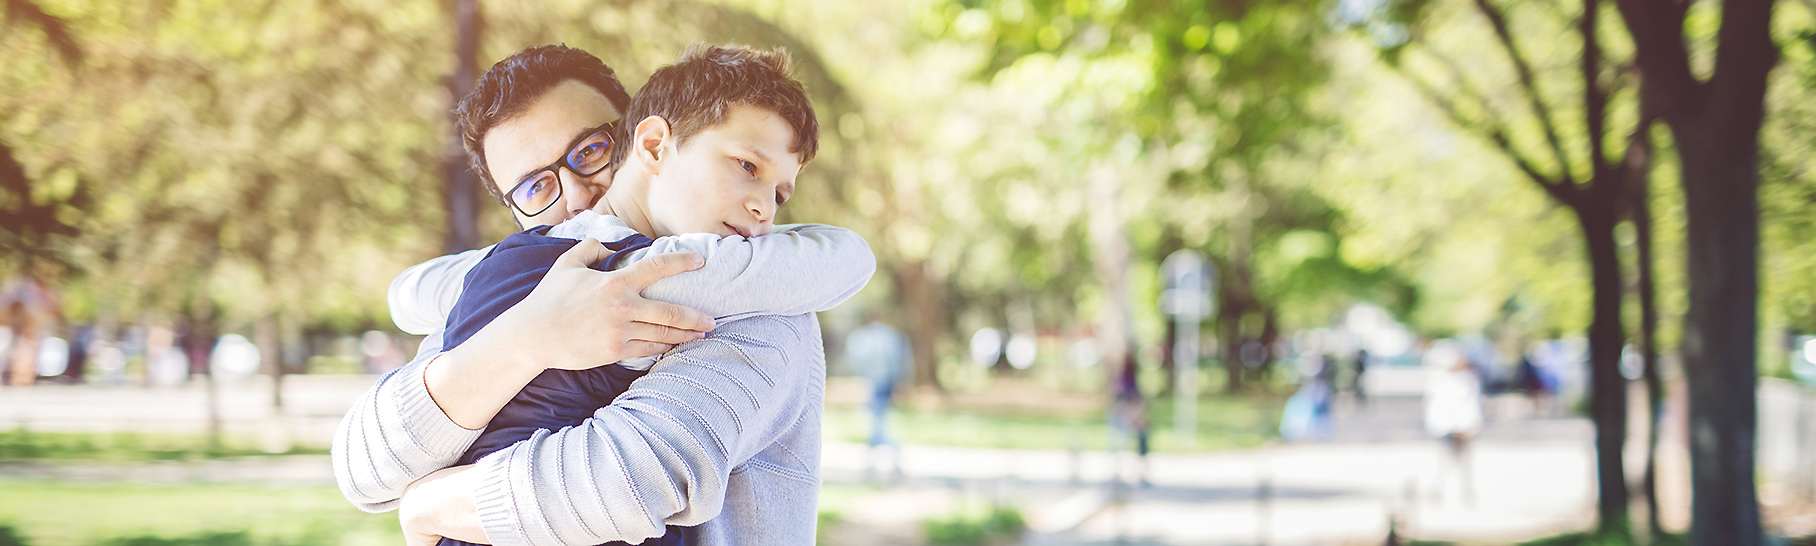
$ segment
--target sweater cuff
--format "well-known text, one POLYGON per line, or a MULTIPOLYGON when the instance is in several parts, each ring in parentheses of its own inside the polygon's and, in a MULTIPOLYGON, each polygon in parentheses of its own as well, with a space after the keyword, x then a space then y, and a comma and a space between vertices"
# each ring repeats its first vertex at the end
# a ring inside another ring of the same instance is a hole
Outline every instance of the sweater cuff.
MULTIPOLYGON (((535 516, 539 514, 532 486, 519 480, 527 482, 529 468, 526 460, 518 460, 514 464, 513 459, 529 459, 528 454, 521 454, 529 440, 485 456, 476 462, 474 471, 481 473, 473 495, 481 526, 493 546, 525 546, 533 544, 559 544, 556 538, 546 532, 547 525, 535 516), (525 498, 516 498, 520 487, 525 498)), ((538 431, 537 436, 547 432, 538 431)))
POLYGON ((388 386, 392 392, 391 397, 398 405, 398 412, 404 420, 404 430, 412 432, 414 439, 422 449, 434 459, 456 460, 480 435, 482 431, 466 429, 454 422, 436 403, 428 391, 425 374, 429 364, 433 362, 433 358, 400 375, 388 386))

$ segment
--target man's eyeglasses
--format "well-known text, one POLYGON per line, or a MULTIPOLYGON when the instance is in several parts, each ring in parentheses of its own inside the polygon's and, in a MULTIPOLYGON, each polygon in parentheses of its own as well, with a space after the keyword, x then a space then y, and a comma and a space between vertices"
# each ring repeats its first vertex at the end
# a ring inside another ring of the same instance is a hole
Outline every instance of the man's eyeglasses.
POLYGON ((585 132, 571 143, 566 154, 552 164, 531 172, 514 185, 506 195, 511 205, 526 216, 534 216, 547 210, 563 195, 558 175, 558 169, 565 167, 579 176, 592 176, 609 167, 612 143, 611 132, 617 122, 609 122, 585 132))

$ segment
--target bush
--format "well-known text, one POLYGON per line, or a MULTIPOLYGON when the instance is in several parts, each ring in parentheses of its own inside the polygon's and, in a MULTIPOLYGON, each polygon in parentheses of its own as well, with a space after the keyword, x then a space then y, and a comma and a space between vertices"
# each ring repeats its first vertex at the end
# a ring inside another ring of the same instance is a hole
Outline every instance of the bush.
POLYGON ((958 514, 930 519, 924 523, 924 529, 929 543, 944 545, 969 545, 982 544, 995 537, 1019 535, 1026 527, 1025 519, 1017 509, 994 505, 987 513, 979 515, 958 514))
POLYGON ((0 525, 0 546, 27 546, 28 544, 23 537, 19 535, 15 529, 9 525, 0 525))

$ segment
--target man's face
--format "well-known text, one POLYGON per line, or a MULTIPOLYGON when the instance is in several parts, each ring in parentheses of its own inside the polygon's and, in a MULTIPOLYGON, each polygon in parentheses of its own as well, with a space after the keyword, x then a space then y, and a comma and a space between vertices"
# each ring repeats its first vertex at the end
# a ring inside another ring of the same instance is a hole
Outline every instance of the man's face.
MULTIPOLYGON (((563 158, 571 144, 590 130, 620 118, 621 114, 603 94, 578 81, 568 80, 559 84, 540 97, 523 113, 493 127, 484 137, 483 146, 489 172, 500 193, 509 196, 513 188, 534 172, 563 158)), ((580 176, 566 168, 556 169, 561 195, 548 209, 529 217, 512 206, 512 213, 522 227, 558 224, 591 207, 603 193, 609 182, 612 169, 608 168, 591 176, 580 176)))
POLYGON ((795 180, 802 166, 798 154, 788 152, 795 133, 786 122, 767 109, 738 104, 728 110, 724 122, 697 133, 678 146, 651 179, 646 206, 652 230, 659 236, 693 233, 710 233, 751 237, 770 233, 779 207, 795 192, 795 180))

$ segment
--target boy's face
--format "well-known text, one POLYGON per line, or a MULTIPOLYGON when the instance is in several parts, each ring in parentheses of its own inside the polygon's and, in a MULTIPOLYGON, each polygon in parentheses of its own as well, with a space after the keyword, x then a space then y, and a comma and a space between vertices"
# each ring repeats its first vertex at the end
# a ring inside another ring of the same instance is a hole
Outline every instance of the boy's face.
POLYGON ((768 109, 739 104, 729 108, 723 122, 689 137, 686 142, 669 149, 657 172, 651 174, 645 208, 653 235, 662 236, 689 233, 713 233, 723 236, 738 235, 753 237, 770 233, 779 207, 795 192, 795 180, 802 167, 798 154, 788 151, 794 136, 791 126, 768 109))
MULTIPOLYGON (((512 190, 527 177, 560 160, 570 151, 569 146, 594 128, 619 119, 621 115, 604 95, 579 81, 567 80, 550 89, 522 113, 493 127, 484 137, 483 146, 488 169, 501 194, 512 197, 512 190)), ((561 196, 545 210, 529 217, 515 207, 509 207, 521 227, 558 224, 591 207, 603 193, 609 183, 612 169, 608 168, 591 176, 580 176, 568 168, 556 168, 555 172, 561 196)), ((551 192, 557 188, 540 188, 536 191, 551 192)))

